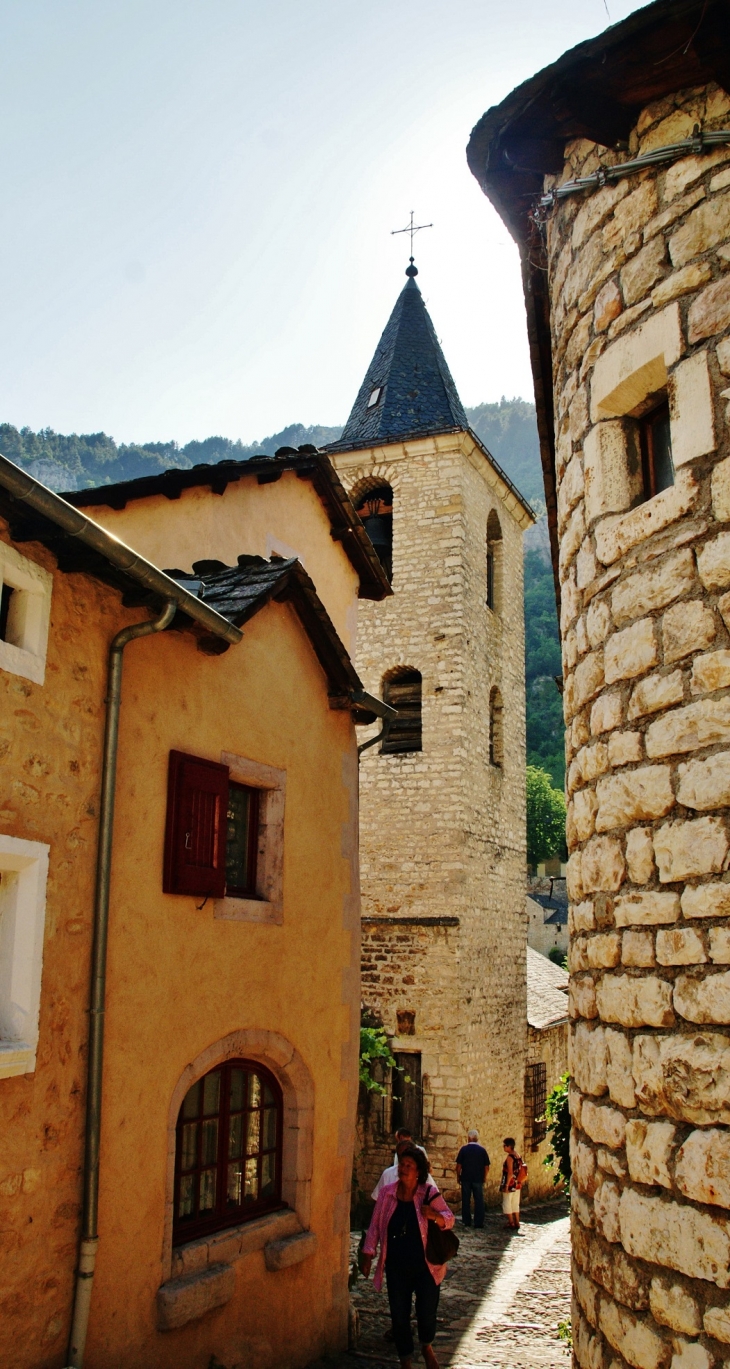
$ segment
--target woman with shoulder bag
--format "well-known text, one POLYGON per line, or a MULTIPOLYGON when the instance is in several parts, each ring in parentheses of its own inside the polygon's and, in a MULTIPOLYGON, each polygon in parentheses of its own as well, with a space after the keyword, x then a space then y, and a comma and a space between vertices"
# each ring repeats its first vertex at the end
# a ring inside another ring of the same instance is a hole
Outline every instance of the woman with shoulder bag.
POLYGON ((503 1201, 503 1212, 506 1216, 508 1229, 519 1230, 520 1224, 520 1195, 521 1189, 527 1177, 527 1168, 515 1149, 515 1139, 511 1137, 506 1137, 503 1143, 505 1152, 500 1189, 503 1201))
POLYGON ((454 1226, 454 1217, 429 1175, 427 1158, 416 1146, 408 1146, 399 1154, 398 1181, 384 1186, 379 1195, 363 1248, 362 1273, 369 1278, 373 1256, 380 1251, 373 1284, 379 1290, 385 1273, 395 1343, 402 1369, 412 1369, 413 1340, 410 1324, 412 1299, 415 1293, 417 1325, 423 1358, 428 1369, 440 1369, 431 1345, 435 1335, 440 1286, 446 1271, 446 1263, 433 1263, 435 1240, 429 1241, 430 1226, 434 1223, 434 1235, 441 1236, 439 1258, 446 1259, 455 1252, 447 1247, 442 1235, 454 1226))

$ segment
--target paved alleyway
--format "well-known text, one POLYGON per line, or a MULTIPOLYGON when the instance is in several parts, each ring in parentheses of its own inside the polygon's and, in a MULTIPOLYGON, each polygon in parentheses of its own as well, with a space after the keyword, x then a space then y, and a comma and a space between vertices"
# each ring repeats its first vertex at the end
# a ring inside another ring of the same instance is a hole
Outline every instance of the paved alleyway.
MULTIPOLYGON (((570 1251, 567 1209, 563 1202, 526 1206, 519 1236, 511 1236, 503 1229, 501 1212, 488 1211, 485 1231, 465 1230, 458 1221, 455 1229, 463 1243, 442 1287, 435 1349, 442 1369, 569 1369, 570 1353, 557 1334, 557 1323, 570 1318, 570 1251)), ((360 1278, 352 1294, 361 1319, 359 1349, 311 1368, 322 1369, 392 1369, 398 1357, 382 1336, 389 1324, 386 1297, 360 1278)), ((422 1363, 417 1352, 413 1364, 422 1363)))

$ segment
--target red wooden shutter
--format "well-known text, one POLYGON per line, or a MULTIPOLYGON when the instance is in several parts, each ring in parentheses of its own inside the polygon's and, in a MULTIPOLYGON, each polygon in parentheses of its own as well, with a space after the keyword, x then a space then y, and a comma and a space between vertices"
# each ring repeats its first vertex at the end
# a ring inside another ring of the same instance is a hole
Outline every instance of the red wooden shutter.
POLYGON ((168 791, 163 890, 167 893, 221 897, 225 894, 226 816, 228 797, 228 767, 177 751, 171 751, 169 758, 168 791))

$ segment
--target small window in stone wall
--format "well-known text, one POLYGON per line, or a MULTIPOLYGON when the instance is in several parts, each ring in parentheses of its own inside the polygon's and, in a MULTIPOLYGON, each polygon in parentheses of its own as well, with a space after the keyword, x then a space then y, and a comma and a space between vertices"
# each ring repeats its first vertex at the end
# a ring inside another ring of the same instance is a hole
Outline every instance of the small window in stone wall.
POLYGON ((422 1088, 421 1079, 421 1054, 416 1052, 394 1052, 396 1067, 392 1071, 391 1096, 392 1100, 391 1117, 391 1128, 393 1132, 401 1128, 408 1128, 415 1140, 420 1141, 422 1136, 423 1122, 422 1088))
POLYGON ((386 739, 381 746, 381 754, 391 754, 418 751, 422 751, 422 678, 420 672, 413 670, 401 670, 384 681, 382 695, 384 702, 397 710, 398 717, 391 723, 386 739))
POLYGON ((500 522, 496 513, 493 509, 489 515, 487 523, 487 543, 486 566, 487 573, 486 600, 487 607, 495 613, 501 613, 502 603, 502 535, 500 522))
POLYGON ((497 687, 493 687, 490 693, 490 719, 489 752, 490 764, 499 768, 503 767, 504 759, 503 719, 503 705, 501 693, 497 687))
POLYGON ((638 420, 639 435, 642 463, 643 487, 644 501, 675 484, 671 436, 669 403, 665 394, 638 420))
POLYGON ((525 1138, 532 1151, 536 1151, 547 1136, 547 1124, 545 1118, 545 1111, 547 1095, 547 1067, 545 1062, 538 1062, 527 1066, 525 1085, 525 1138))

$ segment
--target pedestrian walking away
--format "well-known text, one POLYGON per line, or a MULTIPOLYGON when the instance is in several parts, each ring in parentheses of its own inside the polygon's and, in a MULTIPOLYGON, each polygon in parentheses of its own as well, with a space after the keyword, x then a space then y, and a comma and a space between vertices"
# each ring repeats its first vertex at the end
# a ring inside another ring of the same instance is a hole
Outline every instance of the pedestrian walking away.
POLYGON ((435 1335, 440 1286, 446 1272, 446 1264, 434 1265, 426 1257, 429 1223, 434 1221, 441 1230, 453 1228, 454 1217, 430 1176, 424 1151, 410 1144, 399 1156, 399 1176, 396 1182, 385 1185, 379 1194, 364 1244, 361 1269, 366 1279, 370 1275, 373 1257, 379 1251, 374 1280, 374 1287, 380 1291, 385 1273, 395 1344, 402 1369, 411 1369, 414 1344, 411 1328, 411 1309, 414 1293, 418 1334, 426 1369, 440 1369, 432 1345, 435 1335))
POLYGON ((505 1152, 500 1189, 503 1200, 503 1212, 507 1218, 507 1227, 519 1231, 520 1223, 520 1194, 521 1188, 527 1176, 527 1168, 520 1156, 515 1151, 515 1139, 507 1136, 503 1143, 505 1152))
POLYGON ((490 1165, 490 1158, 485 1148, 478 1143, 478 1130, 472 1129, 467 1132, 467 1143, 461 1147, 456 1158, 456 1172, 462 1195, 462 1221, 464 1226, 471 1226, 471 1201, 473 1196, 474 1204, 474 1226, 482 1229, 484 1225, 484 1185, 490 1165))

